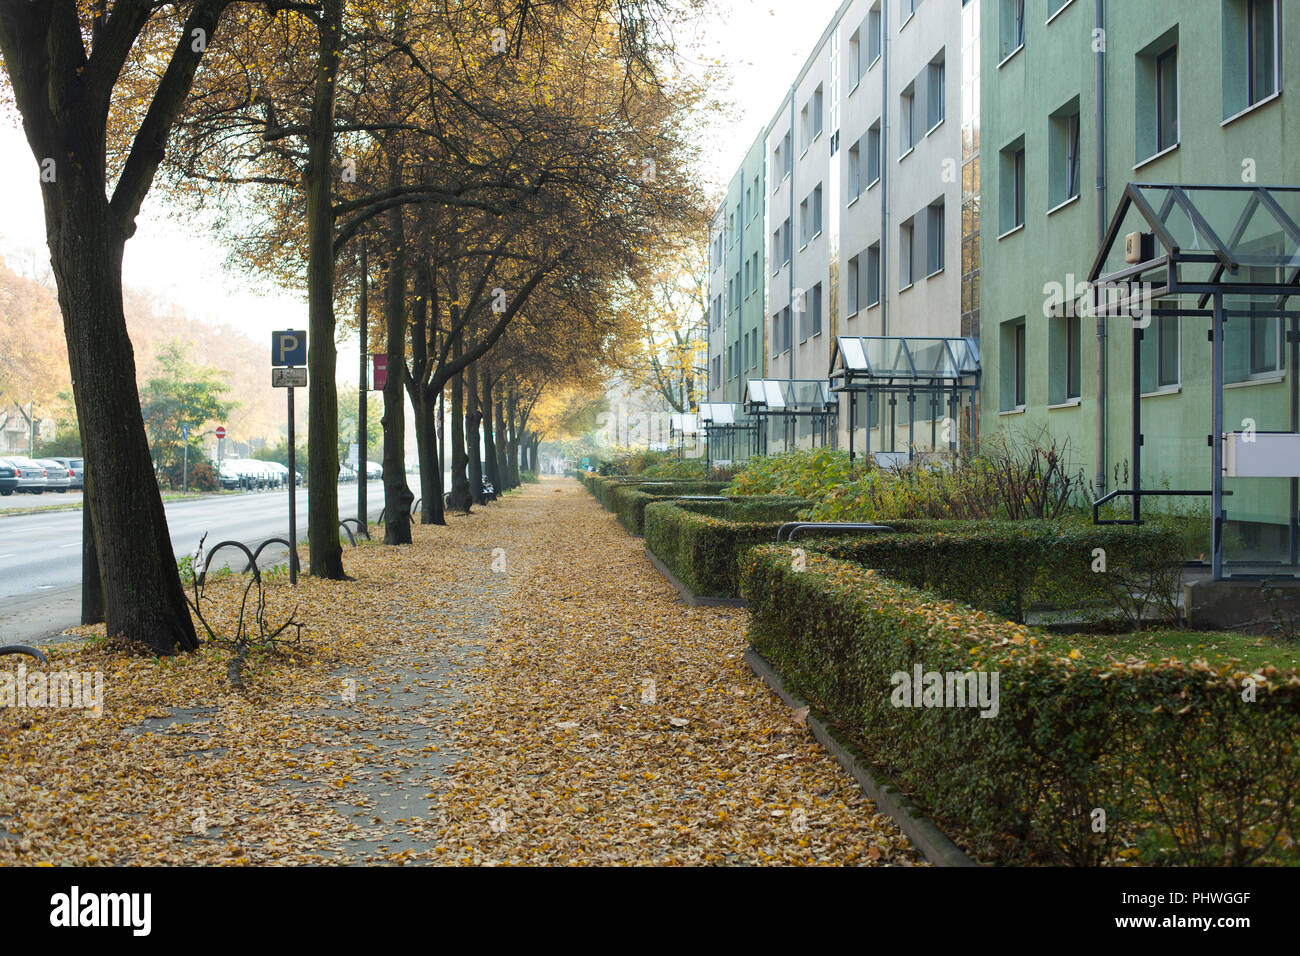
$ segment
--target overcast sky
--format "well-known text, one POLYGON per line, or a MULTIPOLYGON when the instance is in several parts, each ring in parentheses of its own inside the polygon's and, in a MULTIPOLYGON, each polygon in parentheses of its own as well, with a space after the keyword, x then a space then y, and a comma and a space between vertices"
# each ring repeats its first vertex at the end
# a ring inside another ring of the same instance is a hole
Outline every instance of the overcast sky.
MULTIPOLYGON (((696 33, 678 38, 690 62, 701 65, 717 59, 725 63, 729 79, 725 94, 735 105, 728 115, 717 117, 703 147, 702 180, 719 194, 762 126, 767 122, 840 0, 710 0, 710 11, 696 33)), ((301 295, 245 289, 243 280, 224 271, 225 250, 206 239, 200 229, 170 220, 156 202, 147 202, 136 235, 127 243, 124 272, 127 285, 155 292, 196 316, 230 324, 258 340, 269 339, 270 330, 305 326, 306 302, 301 295)), ((38 184, 38 167, 20 130, 6 123, 0 126, 0 249, 13 268, 28 275, 49 268, 38 184)), ((341 344, 339 365, 346 381, 353 379, 357 353, 341 344)))

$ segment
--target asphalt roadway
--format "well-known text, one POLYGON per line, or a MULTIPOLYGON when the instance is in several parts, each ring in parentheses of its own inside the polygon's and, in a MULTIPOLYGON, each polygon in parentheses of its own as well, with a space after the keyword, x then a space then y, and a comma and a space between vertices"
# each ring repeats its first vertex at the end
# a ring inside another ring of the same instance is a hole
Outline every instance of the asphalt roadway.
MULTIPOLYGON (((0 644, 47 639, 80 622, 82 513, 78 510, 0 516, 0 644)), ((194 552, 205 533, 208 547, 222 540, 234 540, 253 547, 268 538, 288 536, 288 490, 227 494, 165 503, 173 547, 178 558, 194 552)), ((81 494, 0 497, 0 508, 10 507, 19 497, 44 505, 77 503, 81 494)), ((357 517, 357 487, 354 482, 338 485, 340 517, 357 517)), ((383 482, 371 481, 366 488, 370 521, 376 520, 383 505, 383 482)), ((297 498, 299 539, 306 537, 307 489, 299 488, 297 498)), ((233 565, 243 559, 236 549, 221 551, 212 567, 233 565)), ((259 564, 263 566, 287 559, 287 550, 268 548, 259 564)))

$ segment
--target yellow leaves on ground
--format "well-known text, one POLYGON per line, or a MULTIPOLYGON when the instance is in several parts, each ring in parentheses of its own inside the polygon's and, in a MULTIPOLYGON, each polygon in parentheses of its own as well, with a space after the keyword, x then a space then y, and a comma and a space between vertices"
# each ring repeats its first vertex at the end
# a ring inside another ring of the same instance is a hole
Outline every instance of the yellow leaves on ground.
MULTIPOLYGON (((270 619, 293 609, 306 625, 300 648, 249 657, 242 696, 228 682, 229 649, 211 646, 179 659, 160 661, 95 644, 56 647, 46 668, 104 673, 104 714, 98 720, 78 710, 0 709, 0 864, 243 864, 331 862, 529 864, 916 864, 917 853, 744 663, 746 612, 734 609, 688 609, 652 568, 641 546, 572 481, 545 481, 442 527, 417 527, 409 549, 367 545, 346 552, 351 583, 304 580, 296 593, 280 582, 269 589, 270 619), (493 548, 506 550, 506 572, 493 573, 493 548)), ((243 582, 236 577, 210 585, 217 627, 229 633, 243 582)))

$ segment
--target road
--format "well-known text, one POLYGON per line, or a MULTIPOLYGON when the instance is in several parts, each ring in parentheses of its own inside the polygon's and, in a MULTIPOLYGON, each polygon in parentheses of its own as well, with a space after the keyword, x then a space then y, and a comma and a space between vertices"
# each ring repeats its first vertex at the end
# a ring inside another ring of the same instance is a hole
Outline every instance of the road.
MULTIPOLYGON (((0 644, 43 637, 79 623, 80 598, 82 512, 77 510, 15 515, 0 518, 0 644)), ((209 546, 225 539, 255 545, 270 537, 288 536, 287 488, 282 490, 176 501, 164 504, 177 558, 194 552, 204 533, 209 546)), ((340 517, 356 517, 356 484, 339 484, 340 517)), ((367 499, 370 521, 376 520, 383 505, 383 482, 373 481, 368 484, 367 499)), ((299 489, 297 502, 299 538, 306 537, 307 490, 299 489)), ((213 567, 235 562, 240 552, 232 548, 221 553, 213 567)), ((286 557, 284 548, 264 553, 269 564, 286 557)), ((59 503, 72 496, 58 495, 59 503)), ((418 489, 418 478, 409 479, 418 489)))

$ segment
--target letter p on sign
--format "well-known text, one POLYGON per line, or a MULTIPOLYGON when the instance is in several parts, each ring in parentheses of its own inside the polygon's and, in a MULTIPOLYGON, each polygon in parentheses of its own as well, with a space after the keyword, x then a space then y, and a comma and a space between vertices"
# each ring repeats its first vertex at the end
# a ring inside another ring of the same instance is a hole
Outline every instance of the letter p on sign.
POLYGON ((307 362, 307 336, 305 331, 290 330, 273 332, 272 351, 272 367, 290 367, 305 366, 307 362))

